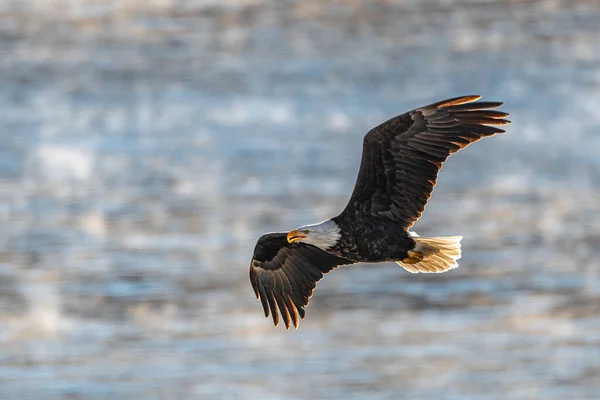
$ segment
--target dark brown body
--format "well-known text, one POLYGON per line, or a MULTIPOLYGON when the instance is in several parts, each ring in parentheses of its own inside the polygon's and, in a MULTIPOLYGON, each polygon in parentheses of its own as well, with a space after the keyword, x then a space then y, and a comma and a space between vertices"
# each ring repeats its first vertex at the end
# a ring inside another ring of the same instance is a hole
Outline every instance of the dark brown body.
POLYGON ((338 225, 342 233, 340 241, 332 248, 328 249, 328 252, 347 259, 357 262, 380 262, 401 260, 407 257, 407 252, 415 247, 416 243, 400 225, 397 221, 393 221, 383 217, 375 217, 356 222, 341 215, 333 219, 338 225))

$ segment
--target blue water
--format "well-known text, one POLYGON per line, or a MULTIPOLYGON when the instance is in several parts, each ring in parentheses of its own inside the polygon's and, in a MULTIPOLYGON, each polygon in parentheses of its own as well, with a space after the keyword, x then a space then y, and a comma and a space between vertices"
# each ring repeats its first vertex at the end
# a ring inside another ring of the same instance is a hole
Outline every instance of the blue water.
POLYGON ((600 244, 600 5, 591 1, 414 1, 361 3, 233 1, 109 2, 86 0, 67 2, 58 8, 52 1, 0 1, 0 332, 0 397, 4 399, 342 399, 597 399, 600 392, 600 263, 595 251, 600 244), (286 331, 265 319, 248 283, 247 270, 254 243, 263 232, 288 230, 331 217, 345 206, 357 175, 363 135, 379 122, 415 107, 449 97, 480 92, 488 100, 503 100, 513 122, 505 134, 478 143, 447 161, 427 211, 414 229, 422 235, 463 235, 463 257, 457 270, 436 276, 411 275, 392 264, 355 266, 335 271, 320 283, 298 331, 286 331))

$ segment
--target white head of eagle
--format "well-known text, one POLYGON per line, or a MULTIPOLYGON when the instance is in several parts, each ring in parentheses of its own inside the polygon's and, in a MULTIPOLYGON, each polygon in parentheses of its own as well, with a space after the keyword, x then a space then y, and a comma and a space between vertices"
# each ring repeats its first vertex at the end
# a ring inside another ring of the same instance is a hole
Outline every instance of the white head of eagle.
POLYGON ((291 243, 300 242, 313 245, 325 251, 331 248, 338 242, 341 237, 341 231, 336 222, 330 219, 317 224, 303 226, 288 233, 287 238, 288 242, 291 243))

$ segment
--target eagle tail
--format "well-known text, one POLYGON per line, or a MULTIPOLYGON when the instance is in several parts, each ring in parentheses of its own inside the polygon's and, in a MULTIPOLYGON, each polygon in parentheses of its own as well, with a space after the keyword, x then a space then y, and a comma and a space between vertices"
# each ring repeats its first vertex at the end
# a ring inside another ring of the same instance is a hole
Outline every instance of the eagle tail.
POLYGON ((400 261, 395 262, 406 270, 412 273, 441 273, 458 267, 457 261, 461 256, 461 246, 460 242, 463 236, 433 237, 424 237, 412 236, 417 245, 408 252, 408 257, 400 261))

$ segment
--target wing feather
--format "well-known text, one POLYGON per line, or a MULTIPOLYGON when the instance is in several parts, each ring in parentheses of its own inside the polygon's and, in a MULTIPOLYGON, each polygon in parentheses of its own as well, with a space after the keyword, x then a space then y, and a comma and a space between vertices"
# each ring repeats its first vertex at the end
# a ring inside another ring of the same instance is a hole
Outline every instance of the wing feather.
POLYGON ((254 293, 261 302, 265 317, 271 316, 275 325, 279 324, 280 318, 288 329, 293 325, 296 329, 299 324, 299 320, 305 317, 305 308, 308 304, 318 281, 327 273, 337 266, 353 263, 352 261, 334 256, 316 247, 302 243, 295 243, 291 244, 287 242, 287 233, 272 233, 264 235, 258 240, 251 263, 249 274, 254 293))
POLYGON ((275 296, 275 291, 271 288, 268 292, 267 301, 269 305, 270 310, 274 325, 277 326, 279 323, 279 317, 278 312, 276 307, 275 296))
MULTIPOLYGON (((497 108, 503 105, 503 102, 491 102, 485 101, 487 102, 475 102, 465 103, 461 105, 457 105, 448 107, 448 111, 456 113, 466 111, 487 110, 497 108)), ((510 114, 499 112, 505 114, 502 118, 510 116, 510 114)))
POLYGON ((407 230, 419 219, 436 184, 439 170, 450 155, 485 137, 505 132, 499 127, 511 123, 505 119, 510 114, 492 109, 502 106, 502 102, 474 102, 482 96, 464 96, 438 102, 409 112, 391 119, 372 129, 364 138, 362 159, 355 188, 346 209, 338 216, 351 219, 360 214, 383 216, 401 223, 407 230))
POLYGON ((259 298, 261 302, 265 316, 265 317, 269 317, 270 313, 269 310, 269 306, 267 302, 267 294, 265 289, 265 285, 264 284, 260 286, 259 287, 259 292, 260 290, 259 298))

